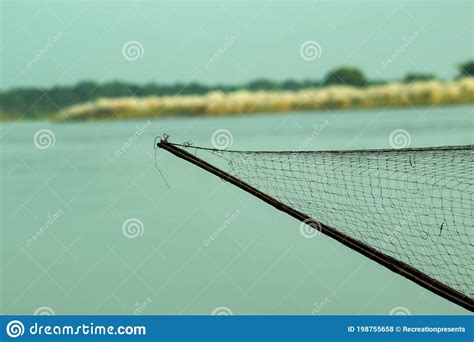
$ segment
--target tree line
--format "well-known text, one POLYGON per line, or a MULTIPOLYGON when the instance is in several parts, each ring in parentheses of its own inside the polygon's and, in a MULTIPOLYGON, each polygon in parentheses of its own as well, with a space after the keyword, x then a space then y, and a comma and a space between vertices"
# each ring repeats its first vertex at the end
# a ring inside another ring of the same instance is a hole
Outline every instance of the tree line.
MULTIPOLYGON (((55 86, 49 89, 31 88, 18 88, 2 91, 0 95, 0 117, 11 118, 22 115, 26 118, 37 118, 57 112, 64 107, 104 97, 112 98, 117 97, 131 97, 189 95, 201 95, 213 91, 230 92, 240 90, 256 91, 260 90, 271 91, 295 91, 307 88, 317 88, 332 85, 349 85, 359 87, 387 83, 387 81, 377 80, 368 80, 361 70, 357 68, 344 66, 330 71, 322 81, 312 80, 287 80, 279 82, 267 79, 258 79, 242 85, 219 85, 209 86, 198 83, 165 85, 150 83, 143 86, 136 84, 116 81, 100 84, 93 81, 84 81, 72 86, 55 86)), ((404 77, 403 82, 423 81, 436 79, 435 74, 409 73, 404 77)), ((474 60, 459 65, 459 77, 474 76, 474 60)))

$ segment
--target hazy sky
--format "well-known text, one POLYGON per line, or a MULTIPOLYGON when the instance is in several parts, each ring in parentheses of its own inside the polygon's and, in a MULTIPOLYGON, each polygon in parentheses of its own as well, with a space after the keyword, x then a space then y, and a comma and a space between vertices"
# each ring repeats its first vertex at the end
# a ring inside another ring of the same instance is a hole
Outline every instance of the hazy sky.
POLYGON ((330 2, 312 1, 143 1, 139 2, 109 1, 10 1, 2 1, 1 22, 2 35, 1 48, 2 54, 1 87, 69 85, 82 80, 108 81, 116 79, 144 84, 149 81, 164 83, 197 81, 210 84, 219 83, 239 83, 258 78, 285 79, 321 79, 332 68, 342 65, 357 65, 371 78, 400 79, 409 71, 434 73, 442 78, 451 78, 457 74, 456 65, 473 57, 473 3, 469 1, 334 1, 330 2), (307 41, 316 41, 321 48, 319 57, 309 62, 300 56, 300 46, 307 41), (123 45, 130 41, 138 41, 143 48, 141 58, 130 61, 123 57, 123 45))

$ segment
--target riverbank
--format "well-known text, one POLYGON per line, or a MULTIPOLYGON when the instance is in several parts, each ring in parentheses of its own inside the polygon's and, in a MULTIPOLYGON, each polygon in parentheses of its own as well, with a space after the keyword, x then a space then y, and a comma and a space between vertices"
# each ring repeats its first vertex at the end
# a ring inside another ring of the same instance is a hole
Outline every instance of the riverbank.
POLYGON ((294 91, 259 91, 255 92, 245 91, 238 91, 229 93, 217 92, 211 92, 205 95, 149 97, 103 98, 93 101, 65 108, 50 118, 54 120, 92 120, 179 116, 202 115, 218 116, 272 112, 333 110, 342 109, 355 109, 420 106, 435 106, 474 103, 474 77, 468 77, 454 81, 444 82, 434 81, 403 83, 393 83, 384 85, 361 88, 346 86, 335 86, 294 91))

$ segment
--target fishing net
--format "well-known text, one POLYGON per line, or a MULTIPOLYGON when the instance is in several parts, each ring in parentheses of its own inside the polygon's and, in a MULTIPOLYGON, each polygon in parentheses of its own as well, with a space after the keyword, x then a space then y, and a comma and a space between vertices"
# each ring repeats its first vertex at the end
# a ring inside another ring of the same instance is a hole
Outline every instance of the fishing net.
POLYGON ((473 163, 474 159, 473 146, 448 147, 412 149, 306 152, 269 152, 233 151, 195 147, 187 145, 171 145, 205 160, 211 160, 225 172, 287 206, 306 215, 323 226, 328 226, 358 242, 413 268, 423 274, 467 297, 471 304, 474 293, 474 268, 473 257, 474 231, 473 208, 474 176, 473 163))

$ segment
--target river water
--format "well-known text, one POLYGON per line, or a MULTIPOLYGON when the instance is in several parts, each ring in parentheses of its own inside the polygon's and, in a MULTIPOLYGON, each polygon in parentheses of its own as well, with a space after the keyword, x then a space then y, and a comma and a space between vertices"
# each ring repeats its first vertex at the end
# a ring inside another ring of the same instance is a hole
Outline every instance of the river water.
POLYGON ((430 109, 351 111, 328 113, 297 113, 219 118, 183 118, 75 123, 24 122, 1 123, 1 314, 32 314, 38 308, 58 314, 211 314, 214 310, 236 314, 387 314, 392 310, 414 314, 462 314, 466 311, 406 280, 324 236, 308 238, 301 234, 299 222, 232 186, 161 150, 157 150, 157 163, 170 186, 170 191, 156 169, 153 143, 156 136, 168 133, 172 142, 191 142, 195 145, 211 146, 214 132, 225 129, 230 149, 273 150, 308 150, 390 148, 390 134, 401 129, 404 135, 398 143, 413 147, 473 144, 473 106, 459 106, 430 109))

